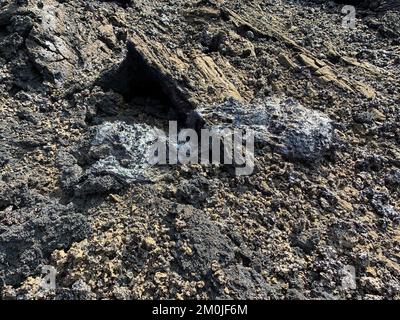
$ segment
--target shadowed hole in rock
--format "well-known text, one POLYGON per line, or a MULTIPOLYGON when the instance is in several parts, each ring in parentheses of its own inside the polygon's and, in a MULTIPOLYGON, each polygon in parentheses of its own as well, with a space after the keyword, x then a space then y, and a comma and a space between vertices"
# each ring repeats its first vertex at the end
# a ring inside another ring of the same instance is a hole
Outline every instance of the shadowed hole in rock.
POLYGON ((44 81, 44 78, 42 74, 34 64, 30 61, 24 65, 17 65, 12 67, 10 71, 14 75, 12 87, 10 92, 13 97, 21 91, 38 90, 42 90, 42 85, 44 81))
POLYGON ((7 25, 0 25, 0 39, 8 34, 7 29, 7 25))
POLYGON ((133 106, 144 105, 144 112, 156 117, 171 120, 176 120, 179 124, 183 124, 187 121, 187 116, 192 108, 187 100, 183 96, 176 87, 176 83, 150 64, 142 54, 135 48, 133 44, 128 43, 128 51, 127 55, 120 65, 111 70, 107 71, 98 81, 98 85, 105 90, 113 90, 123 96, 125 101, 133 106))
POLYGON ((0 199, 0 212, 1 212, 7 209, 11 204, 10 202, 2 201, 0 199))
POLYGON ((11 87, 10 91, 10 95, 13 96, 14 96, 23 90, 23 88, 21 88, 21 87, 14 84, 11 87))
POLYGON ((251 266, 251 262, 250 258, 247 257, 240 252, 235 252, 235 257, 236 261, 240 262, 244 267, 249 267, 251 266))

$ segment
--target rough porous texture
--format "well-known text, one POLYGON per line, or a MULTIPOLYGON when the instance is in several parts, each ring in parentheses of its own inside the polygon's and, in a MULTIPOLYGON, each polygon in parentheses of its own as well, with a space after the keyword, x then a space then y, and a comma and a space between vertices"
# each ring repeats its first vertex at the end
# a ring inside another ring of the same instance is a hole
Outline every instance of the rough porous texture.
POLYGON ((342 27, 344 1, 270 0, 239 1, 155 0, 111 1, 90 0, 1 0, 0 5, 0 295, 8 299, 314 299, 400 299, 400 7, 398 1, 348 1, 357 7, 355 28, 342 27), (256 131, 255 170, 251 176, 235 176, 228 166, 185 165, 149 166, 143 161, 146 146, 154 140, 154 129, 168 130, 168 120, 177 120, 180 127, 205 128, 210 126, 249 127, 256 131), (45 290, 41 285, 41 267, 49 264, 57 269, 56 290, 45 290), (355 269, 355 287, 343 286, 344 272, 349 266, 355 269))

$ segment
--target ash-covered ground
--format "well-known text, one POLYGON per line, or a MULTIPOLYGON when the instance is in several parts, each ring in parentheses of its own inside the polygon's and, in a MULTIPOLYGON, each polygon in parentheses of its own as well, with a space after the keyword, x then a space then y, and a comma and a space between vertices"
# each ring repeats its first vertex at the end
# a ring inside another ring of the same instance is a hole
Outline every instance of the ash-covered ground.
POLYGON ((348 1, 357 11, 354 27, 342 25, 347 12, 341 13, 346 1, 268 0, 241 1, 231 0, 136 0, 128 1, 70 0, 0 0, 0 274, 1 298, 12 299, 400 299, 400 6, 398 0, 348 1), (228 165, 184 165, 146 166, 143 151, 151 141, 154 128, 166 129, 170 120, 178 120, 181 127, 201 127, 210 121, 219 126, 228 117, 230 126, 250 125, 256 132, 255 169, 250 176, 236 176, 228 165), (42 266, 53 266, 57 272, 55 291, 42 286, 42 266))

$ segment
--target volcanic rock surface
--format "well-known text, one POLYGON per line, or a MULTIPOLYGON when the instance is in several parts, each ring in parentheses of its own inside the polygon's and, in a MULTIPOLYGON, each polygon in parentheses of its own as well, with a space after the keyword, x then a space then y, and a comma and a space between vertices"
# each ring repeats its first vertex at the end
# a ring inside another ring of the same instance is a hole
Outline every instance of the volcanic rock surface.
POLYGON ((155 0, 113 1, 86 0, 1 0, 0 5, 0 290, 1 298, 52 299, 400 299, 400 15, 398 1, 351 1, 357 11, 355 28, 342 27, 344 1, 272 0, 237 1, 155 0), (255 170, 250 176, 235 176, 227 165, 185 165, 149 166, 144 159, 145 150, 158 130, 168 131, 168 120, 176 120, 181 128, 201 129, 216 126, 253 129, 256 133, 255 170), (41 268, 50 265, 57 270, 55 291, 41 287, 41 268), (347 270, 354 270, 354 286, 343 285, 347 270))

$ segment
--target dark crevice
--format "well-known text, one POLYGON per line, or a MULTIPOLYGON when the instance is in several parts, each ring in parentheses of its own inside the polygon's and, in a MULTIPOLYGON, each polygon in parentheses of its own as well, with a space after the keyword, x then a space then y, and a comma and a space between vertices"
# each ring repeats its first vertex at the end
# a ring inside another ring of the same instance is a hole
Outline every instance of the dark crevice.
POLYGON ((0 40, 3 37, 8 35, 7 26, 8 25, 0 25, 0 40))
POLYGON ((169 77, 161 73, 158 69, 151 65, 141 53, 137 51, 133 44, 128 43, 128 52, 126 57, 119 66, 107 72, 99 79, 97 84, 101 86, 104 90, 113 90, 123 96, 125 101, 133 105, 145 105, 144 112, 148 113, 159 118, 165 118, 171 120, 176 120, 181 124, 186 123, 189 117, 192 118, 191 112, 194 108, 180 90, 177 83, 169 77))
POLYGON ((1 212, 8 208, 11 204, 11 203, 6 201, 0 200, 0 212, 1 212))

